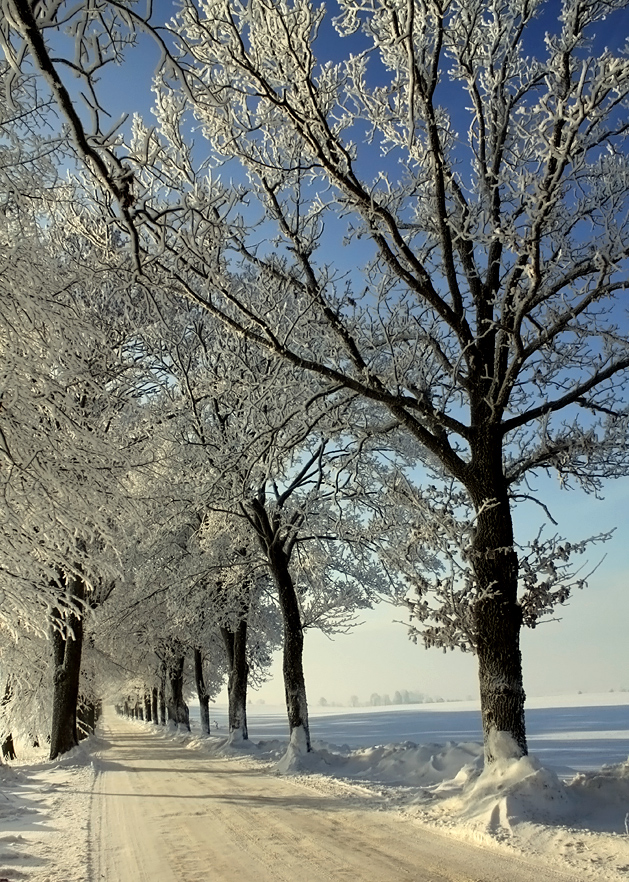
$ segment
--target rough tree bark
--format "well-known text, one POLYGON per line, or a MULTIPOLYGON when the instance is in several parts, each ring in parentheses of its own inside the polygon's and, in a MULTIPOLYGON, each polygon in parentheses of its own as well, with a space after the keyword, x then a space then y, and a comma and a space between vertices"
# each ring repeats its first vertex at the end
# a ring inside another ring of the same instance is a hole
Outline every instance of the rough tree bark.
POLYGON ((200 709, 200 718, 201 730, 203 734, 210 734, 209 701, 209 695, 206 688, 203 671, 203 659, 201 651, 198 647, 194 647, 195 680, 200 709))
POLYGON ((509 733, 521 755, 528 754, 524 711, 525 701, 520 643, 522 615, 517 599, 518 579, 518 561, 515 549, 512 516, 508 495, 508 485, 503 473, 501 446, 490 440, 473 447, 472 458, 476 479, 468 485, 477 514, 476 529, 472 549, 472 561, 478 585, 478 598, 474 608, 477 645, 481 707, 486 761, 491 762, 496 758, 492 735, 495 731, 509 733))
MULTIPOLYGON (((51 630, 53 653, 54 677, 50 759, 54 759, 60 755, 69 751, 78 744, 77 725, 77 714, 83 634, 83 623, 81 615, 70 608, 64 620, 58 610, 53 610, 51 630)), ((73 575, 65 577, 70 599, 79 605, 84 599, 84 584, 80 577, 73 575)))
POLYGON ((298 730, 303 730, 307 752, 311 750, 305 680, 303 668, 303 646, 304 640, 300 609, 296 592, 289 569, 287 555, 283 548, 272 544, 269 550, 269 561, 273 578, 276 585, 284 627, 283 644, 283 673, 288 720, 291 739, 298 730))
POLYGON ((155 725, 159 725, 159 715, 158 692, 158 688, 154 686, 151 693, 152 715, 152 720, 155 725))
POLYGON ((247 621, 246 617, 240 620, 235 630, 225 626, 220 628, 227 656, 228 668, 229 732, 233 733, 240 732, 243 740, 248 740, 248 732, 246 710, 248 675, 249 670, 246 656, 247 634, 247 621))
POLYGON ((147 723, 152 721, 152 716, 151 693, 146 689, 143 697, 144 703, 144 719, 147 723))
MULTIPOLYGON (((270 571, 278 593, 278 599, 283 622, 283 675, 290 737, 292 744, 299 740, 307 752, 311 751, 306 690, 303 668, 303 629, 298 598, 289 568, 291 539, 287 536, 282 540, 280 536, 281 518, 270 517, 265 505, 265 496, 263 488, 258 497, 250 500, 249 518, 256 531, 259 542, 268 562, 270 571)), ((294 522, 291 528, 296 529, 294 522)))
POLYGON ((1 746, 2 758, 10 760, 15 760, 17 757, 15 750, 13 738, 12 733, 9 733, 4 739, 1 746))
POLYGON ((184 654, 178 654, 168 661, 167 667, 167 671, 169 686, 169 691, 167 707, 169 720, 173 722, 178 726, 183 726, 190 732, 189 715, 189 710, 183 695, 184 678, 183 677, 185 658, 184 654))

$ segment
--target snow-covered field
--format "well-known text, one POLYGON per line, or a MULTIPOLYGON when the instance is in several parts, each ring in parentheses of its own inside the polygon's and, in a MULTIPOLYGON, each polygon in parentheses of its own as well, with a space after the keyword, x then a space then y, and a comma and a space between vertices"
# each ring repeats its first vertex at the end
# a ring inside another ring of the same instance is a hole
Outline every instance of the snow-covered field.
MULTIPOLYGON (((353 709, 316 708, 311 719, 315 753, 304 758, 287 756, 286 721, 280 708, 253 706, 250 710, 250 742, 247 746, 226 744, 225 710, 214 705, 211 718, 217 725, 211 738, 172 733, 144 723, 153 738, 170 738, 188 748, 265 763, 270 772, 286 771, 320 792, 360 801, 361 806, 398 812, 409 824, 426 825, 489 848, 545 858, 552 868, 572 870, 572 878, 618 880, 629 877, 629 694, 616 693, 530 701, 528 712, 531 757, 517 760, 505 758, 483 773, 478 710, 472 703, 353 709)), ((98 763, 92 757, 100 745, 96 737, 59 762, 47 763, 36 757, 0 770, 0 881, 79 882, 91 879, 88 855, 90 796, 98 763)))

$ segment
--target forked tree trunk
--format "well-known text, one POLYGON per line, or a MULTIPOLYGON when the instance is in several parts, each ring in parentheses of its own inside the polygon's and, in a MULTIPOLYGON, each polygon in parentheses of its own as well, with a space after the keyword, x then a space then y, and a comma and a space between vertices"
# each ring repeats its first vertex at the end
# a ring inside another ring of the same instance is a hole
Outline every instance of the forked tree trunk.
POLYGON ((283 675, 291 746, 299 745, 299 750, 311 751, 311 747, 305 681, 303 669, 303 630, 298 599, 289 569, 290 552, 278 534, 278 525, 272 522, 265 507, 265 495, 263 487, 258 496, 250 500, 252 520, 278 592, 278 599, 283 621, 283 675))
POLYGON ((158 694, 158 689, 155 685, 152 689, 151 697, 152 709, 152 720, 155 725, 159 725, 159 717, 158 694))
POLYGON ((185 656, 181 655, 168 661, 168 679, 169 683, 168 712, 169 719, 178 726, 183 726, 190 732, 189 715, 189 709, 184 699, 183 692, 184 680, 183 675, 185 660, 185 656))
POLYGON ((246 709, 248 678, 248 667, 246 651, 247 643, 247 620, 244 616, 239 622, 235 630, 225 627, 221 627, 221 632, 227 656, 228 668, 229 733, 240 731, 243 740, 248 740, 248 733, 246 709))
POLYGON ((203 658, 201 650, 195 646, 194 651, 195 681, 200 710, 200 722, 202 734, 210 735, 209 700, 209 695, 205 683, 203 671, 203 658))
MULTIPOLYGON (((71 611, 64 622, 58 611, 53 611, 52 639, 54 672, 53 679, 53 702, 50 759, 54 759, 60 755, 69 751, 78 744, 77 727, 77 713, 83 634, 83 622, 81 616, 71 611)), ((75 576, 68 576, 67 580, 70 595, 74 601, 83 601, 84 588, 82 580, 75 576)))
MULTIPOLYGON (((488 479, 481 495, 475 501, 477 512, 477 522, 472 551, 472 558, 480 596, 476 603, 475 611, 481 706, 486 762, 493 762, 497 757, 498 748, 494 733, 507 733, 513 740, 513 754, 527 755, 527 747, 524 708, 525 700, 520 647, 521 609, 517 601, 518 573, 518 560, 513 544, 512 517, 505 483, 494 482, 493 489, 488 479)), ((499 751, 509 750, 509 746, 503 744, 499 751)))

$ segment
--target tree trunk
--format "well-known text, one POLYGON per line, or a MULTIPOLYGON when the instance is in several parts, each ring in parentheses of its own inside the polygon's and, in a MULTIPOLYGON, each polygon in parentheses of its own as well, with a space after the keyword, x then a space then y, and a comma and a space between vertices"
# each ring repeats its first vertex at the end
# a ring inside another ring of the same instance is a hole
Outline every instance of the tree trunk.
POLYGON ((17 756, 15 751, 13 737, 10 732, 5 738, 2 744, 1 749, 2 755, 4 759, 15 760, 17 756))
POLYGON ((144 718, 146 722, 152 722, 152 712, 151 697, 151 693, 147 690, 144 694, 144 718))
MULTIPOLYGON (((83 622, 81 616, 70 610, 64 622, 56 609, 53 613, 52 643, 53 647, 54 681, 50 759, 54 759, 60 755, 69 751, 78 744, 77 727, 77 713, 83 634, 83 622)), ((76 576, 68 576, 67 581, 71 600, 82 602, 84 595, 84 588, 82 580, 76 576)))
POLYGON ((288 565, 285 550, 273 544, 269 550, 269 559, 273 576, 278 592, 278 597, 284 625, 283 652, 283 674, 290 736, 292 741, 297 730, 303 730, 307 752, 311 750, 305 680, 303 669, 303 631, 298 600, 288 565))
POLYGON ((475 623, 477 639, 481 706, 486 762, 490 763, 506 752, 521 756, 527 754, 527 747, 524 710, 525 695, 523 681, 520 646, 521 608, 517 602, 518 560, 513 544, 513 528, 506 483, 501 476, 501 482, 493 481, 493 490, 489 479, 474 500, 477 513, 477 525, 473 544, 472 557, 479 593, 475 606, 475 623), (494 733, 508 733, 512 740, 511 746, 507 743, 498 744, 494 733))
POLYGON ((151 697, 152 709, 152 720, 155 725, 159 725, 159 714, 158 693, 158 689, 155 685, 152 689, 151 697))
POLYGON ((168 711, 169 719, 173 721, 177 726, 182 725, 190 732, 189 717, 189 711, 183 696, 183 687, 184 683, 183 676, 185 656, 181 655, 170 660, 168 664, 168 672, 169 686, 168 711))
POLYGON ((209 695, 206 688, 203 671, 203 659, 201 651, 198 647, 194 647, 195 680, 200 709, 200 718, 201 732, 206 735, 210 735, 209 702, 209 695))
POLYGON ((230 734, 240 731, 243 740, 248 740, 248 732, 246 710, 246 703, 248 680, 248 666, 246 653, 247 637, 247 620, 244 616, 239 622, 235 630, 225 627, 221 627, 221 632, 226 651, 228 663, 228 672, 229 728, 230 734))
POLYGON ((159 716, 160 724, 164 726, 167 720, 166 707, 166 676, 164 671, 160 682, 159 693, 159 716))
MULTIPOLYGON (((16 757, 12 733, 10 731, 5 737, 1 747, 2 756, 6 759, 14 760, 16 757)), ((7 706, 13 698, 13 694, 12 675, 9 675, 6 682, 4 696, 0 704, 3 707, 7 706)))

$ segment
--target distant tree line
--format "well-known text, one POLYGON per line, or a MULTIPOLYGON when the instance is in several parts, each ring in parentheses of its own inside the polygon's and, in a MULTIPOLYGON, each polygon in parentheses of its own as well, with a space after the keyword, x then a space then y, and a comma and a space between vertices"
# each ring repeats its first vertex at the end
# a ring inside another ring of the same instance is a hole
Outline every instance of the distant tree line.
POLYGON ((392 706, 414 704, 421 704, 444 703, 443 697, 433 697, 417 691, 411 691, 403 689, 397 690, 391 695, 387 693, 382 694, 374 692, 370 695, 368 700, 362 700, 356 695, 350 696, 345 702, 329 701, 324 697, 320 698, 318 704, 321 707, 369 707, 392 706))

